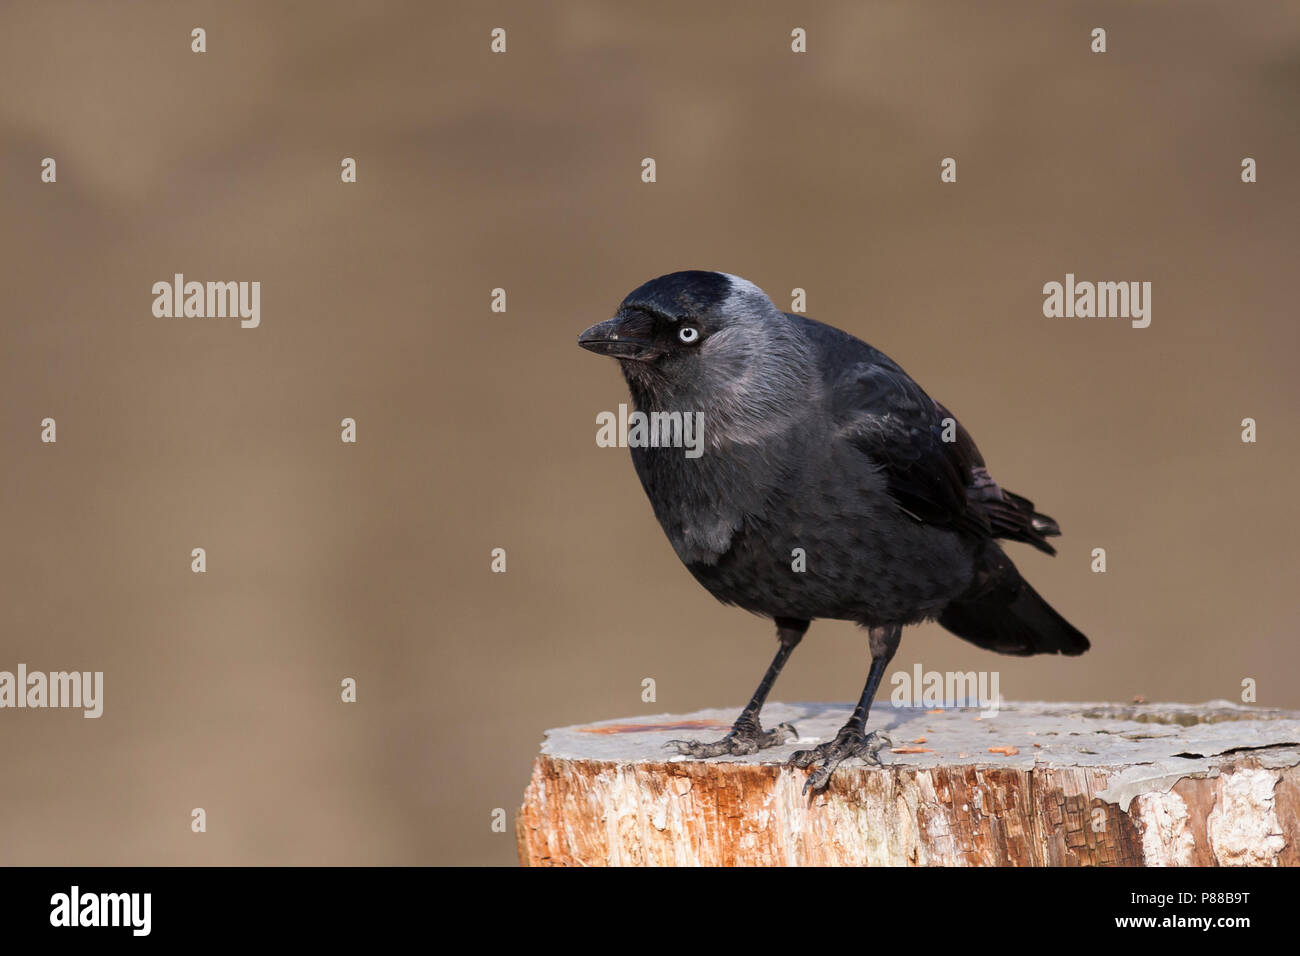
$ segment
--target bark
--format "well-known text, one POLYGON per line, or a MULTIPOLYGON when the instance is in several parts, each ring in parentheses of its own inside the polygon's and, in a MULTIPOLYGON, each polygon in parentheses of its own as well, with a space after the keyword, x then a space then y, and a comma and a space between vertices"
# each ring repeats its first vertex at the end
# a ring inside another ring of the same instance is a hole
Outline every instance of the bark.
POLYGON ((720 710, 612 721, 548 731, 517 820, 518 853, 524 865, 1300 865, 1300 714, 1216 702, 1203 705, 1005 703, 994 717, 972 709, 921 710, 878 705, 868 727, 886 731, 894 744, 880 753, 883 768, 848 761, 835 772, 826 790, 812 798, 801 793, 808 772, 783 766, 791 753, 831 738, 848 713, 849 705, 768 705, 763 712, 765 726, 793 720, 801 740, 753 755, 700 761, 674 756, 664 743, 673 738, 717 739, 727 731, 735 712, 720 710))

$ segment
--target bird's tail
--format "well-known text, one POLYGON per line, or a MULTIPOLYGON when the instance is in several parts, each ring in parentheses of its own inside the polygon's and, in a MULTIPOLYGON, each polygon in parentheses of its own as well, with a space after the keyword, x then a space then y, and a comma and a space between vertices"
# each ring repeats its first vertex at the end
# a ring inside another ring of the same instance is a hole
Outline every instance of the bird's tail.
POLYGON ((1056 550, 1045 538, 1061 535, 1060 527, 1054 519, 1035 510, 1033 502, 1019 495, 1003 490, 1000 499, 982 501, 983 508, 988 516, 995 537, 1027 543, 1048 554, 1055 555, 1056 550))
POLYGON ((969 590, 948 605, 938 620, 941 625, 956 635, 981 647, 1006 654, 1027 655, 1051 653, 1078 655, 1090 648, 1089 640, 1049 605, 1022 577, 1000 548, 990 543, 981 559, 975 582, 969 590))

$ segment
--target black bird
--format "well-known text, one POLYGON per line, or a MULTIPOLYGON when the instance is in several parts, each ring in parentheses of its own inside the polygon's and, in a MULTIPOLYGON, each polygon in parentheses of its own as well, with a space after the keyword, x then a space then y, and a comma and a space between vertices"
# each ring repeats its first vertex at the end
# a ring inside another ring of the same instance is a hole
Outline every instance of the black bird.
POLYGON ((1060 534, 1058 525, 1026 499, 998 487, 968 432, 886 355, 843 331, 799 315, 781 312, 757 286, 739 277, 709 271, 684 271, 653 279, 626 296, 615 317, 583 331, 577 344, 618 360, 638 412, 703 413, 703 454, 689 458, 680 447, 632 447, 633 463, 658 520, 687 569, 716 599, 774 619, 780 647, 757 689, 726 737, 716 742, 673 741, 679 752, 698 757, 751 753, 798 737, 791 724, 764 731, 758 713, 784 664, 815 618, 851 620, 868 629, 871 664, 862 698, 834 740, 793 755, 792 765, 815 768, 804 789, 821 790, 840 761, 855 755, 874 763, 887 738, 864 730, 870 706, 905 625, 932 619, 970 643, 1005 654, 1083 653, 1090 643, 1025 582, 996 539, 1021 541, 1054 555, 1047 537, 1060 534), (795 571, 801 548, 807 568, 795 571))

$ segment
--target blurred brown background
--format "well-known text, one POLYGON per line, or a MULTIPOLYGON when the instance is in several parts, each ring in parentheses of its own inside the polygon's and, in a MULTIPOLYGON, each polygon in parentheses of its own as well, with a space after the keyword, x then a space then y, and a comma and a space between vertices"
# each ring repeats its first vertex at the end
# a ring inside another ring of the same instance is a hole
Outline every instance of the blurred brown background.
MULTIPOLYGON (((773 651, 770 624, 718 604, 689 578, 654 521, 625 451, 595 446, 595 414, 628 399, 615 365, 577 349, 574 338, 643 280, 681 268, 721 269, 753 279, 788 309, 792 287, 808 289, 808 312, 882 347, 965 422, 1003 485, 1032 498, 1065 528, 1055 561, 1012 544, 1023 572, 1095 645, 1079 660, 997 658, 929 626, 910 630, 892 669, 999 669, 1006 699, 1237 699, 1244 676, 1259 680, 1259 704, 1300 708, 1296 581, 1297 211, 1300 206, 1300 9, 1263 3, 1015 3, 623 4, 574 0, 556 4, 7 2, 0 10, 0 220, 2 500, 0 668, 104 670, 105 713, 0 710, 0 863, 512 863, 514 836, 490 831, 493 807, 515 812, 544 728, 605 718, 744 703, 773 651), (177 272, 195 280, 261 280, 263 322, 153 318, 151 284, 177 272), (1082 279, 1152 281, 1153 323, 1043 317, 1041 286, 1069 272, 1082 279), (1108 29, 1109 53, 1088 52, 1092 27, 1108 29), (507 28, 508 54, 489 53, 489 30, 507 28), (1108 549, 1109 573, 1089 573, 1091 548, 1108 549), (358 159, 359 183, 339 183, 342 157, 358 159), (1240 183, 1241 157, 1257 158, 1260 182, 1240 183), (339 442, 342 417, 358 420, 359 444, 339 442), (358 704, 339 702, 342 677, 358 679, 358 704), (58 444, 39 443, 43 417, 58 419, 58 444), (958 159, 958 184, 939 183, 944 156, 958 159), (1259 421, 1258 445, 1239 441, 1244 416, 1259 421), (190 833, 190 808, 207 809, 208 833, 190 833), (808 54, 790 53, 792 27, 808 30, 808 54), (489 573, 493 547, 508 549, 508 573, 489 573), (43 157, 57 158, 58 184, 39 182, 43 157), (208 573, 190 573, 190 550, 207 548, 208 573), (207 29, 208 53, 190 53, 192 27, 207 29), (642 157, 658 160, 658 183, 640 182, 642 157), (488 310, 496 286, 509 293, 505 316, 488 310), (640 702, 645 676, 657 679, 658 702, 640 702)), ((820 622, 792 660, 773 699, 854 700, 866 671, 866 643, 852 624, 820 622)))

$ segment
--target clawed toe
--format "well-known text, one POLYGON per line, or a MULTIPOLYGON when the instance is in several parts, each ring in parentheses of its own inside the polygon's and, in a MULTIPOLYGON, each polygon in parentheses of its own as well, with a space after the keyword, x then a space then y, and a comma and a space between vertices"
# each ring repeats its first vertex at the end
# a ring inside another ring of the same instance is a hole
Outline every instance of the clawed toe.
POLYGON ((838 765, 851 757, 857 757, 877 766, 881 765, 877 754, 885 747, 892 745, 892 741, 879 730, 866 735, 859 731, 847 728, 841 730, 834 739, 811 750, 796 751, 787 764, 798 768, 817 767, 804 784, 804 793, 819 791, 824 788, 838 765))
POLYGON ((666 746, 675 748, 678 754, 702 759, 727 754, 734 753, 733 748, 739 744, 729 735, 720 740, 709 742, 673 739, 666 742, 666 746))
POLYGON ((706 742, 683 740, 669 740, 665 745, 675 748, 679 754, 701 759, 725 755, 746 755, 781 744, 798 737, 798 732, 792 724, 785 722, 766 732, 757 723, 738 725, 721 740, 706 742))

